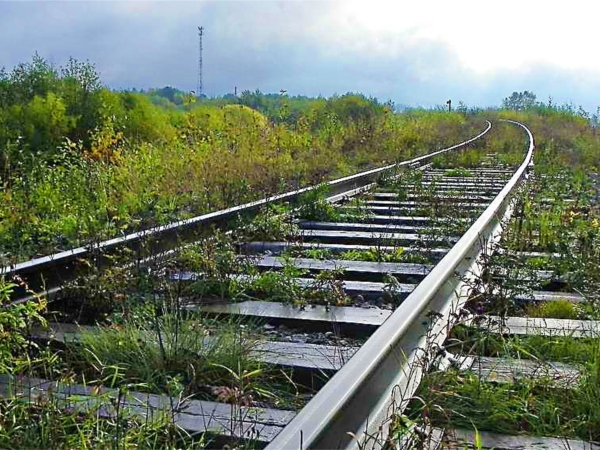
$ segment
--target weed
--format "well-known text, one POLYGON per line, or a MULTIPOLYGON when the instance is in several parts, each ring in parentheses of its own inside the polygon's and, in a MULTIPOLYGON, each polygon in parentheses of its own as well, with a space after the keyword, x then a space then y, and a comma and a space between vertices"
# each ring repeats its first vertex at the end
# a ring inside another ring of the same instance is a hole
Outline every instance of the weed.
POLYGON ((252 296, 263 299, 290 304, 298 304, 304 302, 304 298, 305 288, 297 281, 295 277, 289 275, 284 272, 269 271, 259 274, 250 284, 248 289, 252 294, 252 296))
POLYGON ((327 201, 327 195, 329 191, 329 186, 325 184, 321 184, 318 186, 303 194, 299 200, 298 213, 301 219, 309 221, 321 221, 325 222, 330 221, 340 221, 340 213, 337 207, 333 204, 327 201))
POLYGON ((407 254, 402 247, 398 247, 392 250, 383 249, 380 247, 371 247, 370 249, 364 250, 352 250, 341 253, 340 258, 344 260, 357 261, 388 262, 405 262, 407 258, 407 254))
POLYGON ((110 384, 119 386, 126 380, 156 392, 171 391, 175 380, 179 381, 182 390, 185 385, 186 395, 198 391, 202 386, 220 384, 227 380, 226 374, 216 369, 214 365, 254 367, 258 364, 249 357, 250 351, 256 343, 255 339, 234 321, 214 323, 199 316, 192 315, 183 320, 171 314, 163 313, 158 317, 148 316, 137 322, 130 321, 126 326, 101 327, 98 331, 82 332, 77 344, 71 347, 69 358, 74 366, 81 368, 86 379, 96 379, 111 380, 110 384))
POLYGON ((10 294, 18 284, 7 282, 1 277, 0 280, 0 373, 19 373, 28 368, 31 363, 30 357, 37 348, 26 336, 33 326, 44 326, 45 320, 41 314, 45 309, 46 305, 44 300, 40 298, 32 301, 15 305, 10 303, 10 294))
POLYGON ((526 307, 525 310, 526 314, 530 317, 566 319, 579 319, 582 313, 573 302, 562 299, 558 300, 549 302, 542 302, 538 304, 533 304, 526 307))
POLYGON ((449 169, 444 172, 444 176, 449 177, 472 177, 473 173, 469 170, 465 168, 456 168, 454 169, 449 169))
MULTIPOLYGON (((234 299, 243 295, 247 283, 239 276, 255 274, 256 270, 250 257, 237 256, 236 247, 230 235, 216 233, 214 236, 184 249, 178 256, 172 265, 194 273, 197 280, 190 285, 184 292, 175 293, 175 298, 185 293, 196 296, 200 302, 207 296, 217 296, 221 299, 229 298, 234 299)), ((175 285, 176 290, 181 286, 175 285)))
POLYGON ((447 344, 448 351, 459 354, 474 354, 482 356, 526 358, 543 361, 554 361, 577 364, 585 364, 597 349, 598 340, 590 338, 578 338, 558 336, 550 337, 534 335, 528 336, 513 336, 507 337, 491 333, 485 329, 481 330, 458 326, 453 329, 447 344))
POLYGON ((338 306, 346 305, 350 303, 350 298, 345 294, 343 282, 343 277, 344 271, 340 268, 330 270, 325 270, 316 275, 307 295, 311 302, 319 302, 325 304, 332 304, 338 306))
POLYGON ((154 413, 152 420, 121 411, 109 419, 105 418, 107 409, 112 411, 113 405, 108 398, 96 397, 98 401, 80 410, 65 407, 63 402, 51 395, 46 398, 38 399, 35 404, 29 404, 26 399, 14 398, 0 401, 0 445, 4 448, 38 448, 71 449, 133 448, 174 450, 182 448, 191 449, 204 449, 207 441, 201 436, 192 437, 174 424, 169 414, 154 413))
POLYGON ((239 228, 238 236, 236 236, 239 240, 246 241, 275 241, 280 240, 284 241, 293 239, 299 232, 297 225, 292 221, 292 217, 289 213, 289 208, 273 205, 269 205, 262 214, 257 215, 253 220, 239 228))
POLYGON ((368 222, 370 217, 373 215, 363 197, 358 197, 357 195, 342 205, 344 206, 343 215, 341 212, 338 220, 349 223, 355 223, 368 222))
POLYGON ((333 254, 330 249, 318 248, 311 249, 307 249, 302 252, 302 257, 320 260, 327 260, 333 258, 333 254))
POLYGON ((597 372, 598 348, 596 343, 595 349, 596 354, 585 368, 584 376, 578 383, 565 390, 551 388, 551 381, 543 378, 533 379, 522 378, 506 385, 489 383, 480 381, 476 368, 472 372, 460 373, 454 370, 434 373, 427 377, 421 387, 421 392, 427 392, 428 403, 414 402, 410 417, 426 415, 433 423, 442 423, 458 428, 470 428, 474 427, 504 434, 528 434, 546 436, 574 437, 586 440, 597 440, 600 436, 600 415, 598 410, 589 406, 596 405, 600 400, 600 390, 597 380, 597 372))

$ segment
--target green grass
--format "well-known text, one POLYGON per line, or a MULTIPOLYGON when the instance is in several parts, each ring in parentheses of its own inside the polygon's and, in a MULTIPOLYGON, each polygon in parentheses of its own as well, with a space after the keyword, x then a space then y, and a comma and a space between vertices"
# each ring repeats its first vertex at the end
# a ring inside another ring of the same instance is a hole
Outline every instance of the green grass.
POLYGON ((545 361, 553 361, 578 364, 584 364, 589 360, 595 358, 598 351, 598 341, 592 338, 554 337, 537 336, 533 335, 527 336, 502 336, 483 330, 460 326, 454 328, 447 346, 450 352, 462 354, 473 354, 482 356, 527 358, 545 361))
POLYGON ((6 264, 198 215, 341 177, 415 156, 471 137, 483 128, 483 118, 467 118, 463 114, 424 110, 396 113, 390 106, 359 94, 348 94, 327 99, 268 95, 254 92, 248 96, 196 100, 185 93, 176 106, 164 97, 158 103, 152 94, 111 91, 103 86, 93 65, 75 62, 77 77, 67 77, 38 56, 32 63, 21 65, 12 72, 0 72, 0 84, 3 94, 0 99, 0 185, 0 265, 6 264))
POLYGON ((542 302, 538 304, 532 304, 525 307, 525 313, 530 317, 565 319, 577 319, 581 317, 582 313, 582 308, 567 300, 561 299, 556 301, 546 302, 542 302))
POLYGON ((325 184, 321 184, 316 188, 303 194, 299 200, 298 215, 300 219, 308 221, 338 221, 340 218, 340 212, 336 205, 327 201, 327 197, 329 193, 329 186, 325 184))
POLYGON ((111 404, 107 398, 86 412, 78 412, 66 408, 51 396, 37 404, 31 405, 22 400, 0 400, 0 447, 17 449, 98 449, 117 449, 174 450, 184 448, 192 450, 205 448, 208 441, 204 436, 197 436, 193 438, 173 424, 169 414, 156 414, 153 419, 148 420, 133 416, 123 411, 113 420, 105 420, 98 417, 99 410, 111 404))
POLYGON ((403 248, 399 247, 391 251, 376 247, 366 250, 353 250, 344 252, 340 254, 340 259, 354 261, 388 262, 403 262, 405 257, 405 252, 403 248))
POLYGON ((600 380, 598 376, 598 358, 584 367, 584 376, 579 384, 568 390, 564 390, 552 388, 548 380, 532 380, 524 379, 507 385, 480 382, 476 373, 458 373, 454 371, 430 374, 421 386, 419 396, 425 396, 426 401, 415 401, 407 415, 414 418, 426 416, 436 426, 444 426, 491 431, 506 434, 529 434, 539 436, 548 436, 571 437, 586 440, 598 440, 600 436, 600 411, 597 407, 600 402, 600 380))
MULTIPOLYGON (((9 157, 0 162, 0 260, 7 263, 214 210, 409 157, 472 136, 484 116, 431 111, 394 114, 388 107, 355 95, 306 101, 292 116, 283 117, 283 111, 258 112, 242 105, 190 104, 171 110, 154 107, 142 95, 97 90, 86 114, 98 121, 88 128, 75 116, 70 117, 70 98, 62 92, 81 92, 49 73, 54 87, 47 93, 9 78, 1 80, 7 90, 32 93, 0 108, 8 120, 0 124, 1 147, 9 157), (58 106, 60 127, 35 126, 30 119, 54 117, 42 112, 51 104, 58 106), (52 131, 51 139, 33 140, 30 130, 52 131), (12 110, 25 110, 24 121, 13 121, 12 110), (102 103, 102 112, 92 109, 102 103)), ((216 325, 194 316, 183 318, 173 311, 132 308, 126 303, 164 296, 170 306, 195 289, 197 296, 217 295, 223 298, 268 298, 302 305, 310 301, 343 304, 348 300, 340 289, 344 273, 327 270, 316 277, 314 288, 299 288, 292 279, 303 274, 288 263, 282 272, 255 273, 248 261, 236 258, 236 238, 294 240, 298 229, 281 215, 283 210, 270 208, 245 227, 246 235, 208 240, 181 253, 170 267, 202 272, 204 279, 187 290, 183 282, 170 285, 153 274, 118 273, 112 269, 98 275, 75 293, 103 306, 89 321, 100 320, 112 311, 116 324, 95 335, 87 335, 67 352, 38 349, 24 338, 29 324, 43 321, 37 308, 3 308, 0 317, 0 356, 1 372, 85 375, 90 382, 172 393, 199 393, 206 384, 218 384, 218 400, 246 403, 252 399, 288 406, 297 400, 292 384, 248 356, 249 329, 241 331, 241 324, 216 325), (230 279, 229 273, 255 275, 254 286, 230 279)), ((586 173, 600 166, 600 138, 586 119, 571 111, 548 108, 541 111, 485 111, 485 117, 513 117, 531 125, 537 140, 536 173, 567 174, 568 178, 538 181, 522 202, 527 219, 511 226, 513 233, 507 244, 516 250, 534 249, 564 252, 568 265, 551 264, 552 270, 576 272, 572 284, 592 300, 598 298, 599 211, 592 201, 595 190, 586 173), (557 199, 550 207, 538 201, 545 196, 557 199), (562 201, 566 195, 575 195, 575 205, 562 201)), ((586 339, 527 337, 502 338, 457 328, 455 348, 464 352, 577 363, 585 367, 586 376, 574 394, 555 393, 539 382, 500 387, 478 383, 471 375, 448 374, 429 382, 428 415, 465 420, 480 411, 478 429, 493 426, 491 417, 504 429, 591 437, 598 427, 598 386, 597 341, 586 339)), ((3 401, 0 405, 0 446, 63 448, 179 448, 193 445, 167 422, 141 423, 127 417, 126 427, 56 407, 39 408, 3 401)), ((514 165, 522 160, 524 150, 523 131, 511 125, 496 124, 486 139, 465 150, 435 157, 434 166, 453 167, 446 176, 469 176, 487 152, 497 152, 499 159, 514 165)), ((303 198, 299 215, 310 220, 365 221, 370 215, 360 199, 346 203, 350 210, 328 203, 323 186, 303 198)), ((421 173, 415 170, 385 181, 404 200, 410 190, 428 200, 434 189, 420 185, 421 173)), ((531 315, 571 317, 575 309, 562 303, 532 306, 531 315)), ((408 253, 349 252, 347 259, 407 261, 408 253)), ((447 218, 470 217, 463 209, 441 204, 438 211, 447 218)), ((385 290, 396 301, 397 281, 388 276, 385 290)), ((446 229, 459 233, 462 223, 449 221, 446 229)), ((326 251, 312 250, 311 257, 328 258, 326 251)), ((594 300, 585 306, 587 317, 594 311, 594 300)), ((545 266, 545 261, 531 262, 530 269, 545 266)), ((289 99, 277 97, 277 105, 289 99)))
POLYGON ((444 176, 449 177, 472 177, 473 173, 469 170, 464 168, 456 168, 454 169, 449 169, 444 172, 444 176))
POLYGON ((269 205, 264 212, 256 216, 248 223, 243 223, 237 228, 236 237, 240 241, 285 241, 294 239, 299 234, 299 229, 296 224, 292 221, 293 216, 290 214, 290 208, 286 206, 269 205))
POLYGON ((303 302, 305 298, 305 288, 298 283, 294 277, 284 271, 279 272, 271 271, 260 273, 249 285, 248 288, 248 296, 266 300, 291 304, 297 304, 303 302))
MULTIPOLYGON (((26 449, 87 449, 126 448, 155 449, 202 448, 204 444, 201 437, 193 439, 173 424, 168 415, 158 415, 152 420, 143 420, 122 412, 113 420, 103 420, 97 413, 103 408, 111 408, 111 399, 99 397, 98 402, 87 410, 80 411, 65 407, 65 402, 49 394, 31 405, 26 397, 5 397, 0 400, 0 447, 26 449)), ((38 345, 26 338, 29 327, 44 326, 45 321, 39 314, 45 310, 45 302, 39 299, 15 306, 6 306, 14 286, 0 278, 0 330, 4 337, 0 341, 0 372, 18 375, 50 377, 54 379, 68 378, 74 374, 65 364, 61 354, 38 345)), ((119 341, 112 341, 113 348, 119 345, 119 341)), ((131 386, 125 386, 125 395, 131 386)), ((87 381, 98 381, 98 377, 87 381)), ((112 344, 106 341, 107 348, 112 344)))
MULTIPOLYGON (((312 249, 301 250, 298 252, 294 252, 300 257, 322 260, 334 259, 335 256, 331 250, 322 248, 316 248, 312 249)), ((291 256, 295 253, 293 252, 291 256)))
POLYGON ((189 394, 203 384, 218 384, 224 382, 222 371, 215 368, 215 364, 230 367, 257 367, 257 363, 248 356, 255 343, 253 336, 244 332, 237 323, 209 324, 200 316, 187 318, 183 320, 168 314, 157 317, 148 316, 141 320, 130 321, 126 326, 101 327, 99 332, 82 332, 78 344, 71 346, 70 357, 74 365, 83 364, 86 379, 104 379, 109 386, 118 386, 124 382, 142 385, 153 391, 168 391, 174 383, 183 385, 189 394))

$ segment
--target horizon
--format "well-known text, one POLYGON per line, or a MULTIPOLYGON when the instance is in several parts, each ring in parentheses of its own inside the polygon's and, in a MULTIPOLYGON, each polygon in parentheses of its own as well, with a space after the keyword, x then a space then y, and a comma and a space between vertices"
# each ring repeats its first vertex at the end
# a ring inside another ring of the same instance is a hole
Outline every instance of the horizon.
POLYGON ((170 86, 188 92, 195 90, 198 59, 197 26, 204 26, 204 93, 211 98, 248 90, 274 94, 284 89, 291 95, 328 98, 337 93, 356 92, 401 106, 429 109, 444 105, 449 98, 455 106, 461 101, 469 107, 496 107, 513 92, 531 91, 544 103, 551 97, 554 104, 580 106, 590 113, 597 111, 600 100, 600 63, 589 57, 593 50, 593 6, 577 0, 567 12, 551 5, 538 12, 534 7, 511 1, 499 6, 467 1, 452 5, 433 0, 415 6, 380 0, 366 2, 287 1, 117 2, 0 2, 0 41, 12 44, 0 46, 0 66, 9 70, 17 64, 29 61, 35 51, 54 65, 64 64, 69 56, 95 64, 104 84, 114 90, 147 90, 170 86))

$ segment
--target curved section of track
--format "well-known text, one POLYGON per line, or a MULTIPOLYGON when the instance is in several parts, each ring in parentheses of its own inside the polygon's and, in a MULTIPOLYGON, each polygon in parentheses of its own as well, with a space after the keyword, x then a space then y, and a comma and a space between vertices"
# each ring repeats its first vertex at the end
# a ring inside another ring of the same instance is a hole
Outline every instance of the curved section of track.
MULTIPOLYGON (((115 238, 17 264, 0 268, 0 275, 8 278, 17 276, 27 282, 29 289, 51 296, 59 292, 62 285, 80 275, 85 266, 90 264, 96 267, 112 265, 110 256, 126 249, 133 251, 137 256, 138 261, 179 248, 187 242, 192 242, 204 233, 214 228, 229 229, 232 221, 242 215, 246 217, 256 214, 265 206, 272 203, 286 202, 293 203, 319 186, 312 186, 301 189, 185 220, 115 238)), ((466 147, 486 135, 492 127, 491 122, 487 121, 487 126, 481 133, 463 142, 413 159, 371 170, 328 182, 329 201, 338 201, 349 196, 355 195, 374 186, 376 181, 399 170, 424 163, 437 156, 466 147)), ((24 299, 31 298, 22 290, 16 290, 14 297, 24 299)))
POLYGON ((352 358, 327 384, 278 436, 267 448, 275 450, 292 448, 311 449, 351 448, 368 448, 382 446, 387 437, 386 424, 392 405, 396 412, 403 409, 418 387, 422 377, 435 357, 435 351, 440 347, 459 316, 463 305, 469 296, 469 280, 480 276, 483 269, 480 258, 500 237, 500 226, 512 213, 511 198, 520 184, 526 180, 528 169, 531 165, 535 146, 533 136, 525 125, 510 121, 526 131, 529 139, 529 147, 524 161, 512 177, 476 221, 456 244, 352 358))
MULTIPOLYGON (((259 273, 281 271, 290 264, 304 274, 293 279, 298 286, 314 287, 320 273, 343 271, 343 279, 335 279, 331 285, 353 300, 353 306, 313 305, 309 308, 262 301, 186 304, 185 308, 220 316, 259 317, 271 329, 277 324, 291 324, 305 330, 333 330, 347 336, 370 336, 360 348, 353 342, 343 346, 309 342, 266 341, 255 349, 256 357, 266 363, 335 375, 326 382, 312 378, 314 383, 324 385, 300 412, 261 409, 255 421, 267 430, 256 440, 272 449, 376 448, 385 445, 390 417, 405 408, 431 364, 440 354, 445 339, 456 322, 464 315, 463 306, 471 293, 471 284, 485 271, 480 257, 489 253, 500 237, 501 226, 513 213, 513 194, 527 178, 534 151, 533 135, 523 124, 510 122, 526 131, 530 142, 526 157, 516 172, 496 164, 473 169, 467 178, 448 177, 444 170, 421 167, 418 182, 410 179, 403 181, 406 191, 376 183, 384 176, 392 181, 400 176, 395 170, 418 166, 441 154, 463 148, 486 134, 491 128, 490 122, 478 136, 457 145, 408 161, 330 182, 329 203, 339 203, 340 221, 295 220, 299 233, 293 241, 239 242, 240 256, 252 255, 253 274, 230 274, 243 282, 259 273), (374 262, 340 257, 350 252, 370 251, 383 254, 400 250, 406 254, 427 259, 374 262), (399 306, 394 310, 386 298, 390 278, 399 306), (315 258, 306 253, 315 250, 328 252, 328 258, 315 258), (280 258, 289 248, 296 252, 294 257, 280 258)), ((98 254, 102 264, 109 264, 104 255, 121 248, 134 248, 138 255, 137 263, 154 255, 172 251, 195 238, 210 226, 227 227, 230 219, 241 213, 255 214, 267 203, 281 201, 292 202, 314 187, 301 190, 128 236, 3 269, 5 275, 21 275, 34 285, 41 279, 49 280, 48 290, 59 290, 61 284, 72 275, 78 258, 98 254)), ((76 338, 79 328, 56 324, 51 338, 65 341, 76 338)), ((171 283, 201 279, 202 274, 180 271, 169 274, 171 283)), ((225 433, 220 427, 195 427, 190 418, 180 426, 195 432, 225 433)), ((240 430, 228 430, 229 436, 244 438, 246 427, 253 428, 249 419, 240 430)), ((192 407, 219 410, 223 404, 206 402, 192 407)))

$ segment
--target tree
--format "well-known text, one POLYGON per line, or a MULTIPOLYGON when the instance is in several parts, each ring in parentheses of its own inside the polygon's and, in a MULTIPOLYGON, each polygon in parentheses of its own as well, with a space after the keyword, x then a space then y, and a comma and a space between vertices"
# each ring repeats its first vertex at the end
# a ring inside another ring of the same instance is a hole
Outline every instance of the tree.
POLYGON ((66 107, 62 99, 53 93, 49 92, 44 96, 35 96, 28 104, 23 107, 17 106, 15 112, 19 110, 20 114, 16 115, 17 120, 20 122, 21 130, 32 151, 36 151, 40 150, 53 153, 59 146, 67 134, 73 129, 75 120, 67 114, 66 107))
POLYGON ((532 92, 526 91, 520 92, 513 92, 510 97, 505 98, 502 103, 502 107, 506 109, 511 109, 519 111, 529 109, 534 107, 538 105, 536 101, 536 95, 532 92))
POLYGON ((10 104, 18 103, 23 104, 29 102, 36 96, 44 96, 49 92, 56 92, 58 84, 58 74, 55 68, 39 55, 35 53, 30 63, 21 63, 14 68, 9 77, 10 85, 10 94, 8 100, 10 104))
POLYGON ((77 119, 77 126, 72 130, 70 138, 75 141, 83 141, 89 145, 89 131, 101 125, 102 121, 99 112, 101 104, 99 102, 99 93, 103 88, 99 75, 94 65, 88 62, 81 62, 71 57, 66 66, 61 68, 61 73, 59 94, 63 100, 67 108, 67 114, 77 119))

